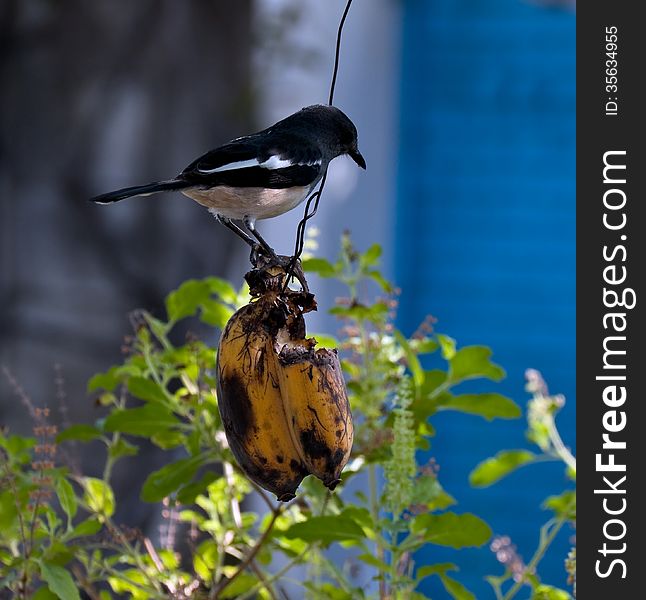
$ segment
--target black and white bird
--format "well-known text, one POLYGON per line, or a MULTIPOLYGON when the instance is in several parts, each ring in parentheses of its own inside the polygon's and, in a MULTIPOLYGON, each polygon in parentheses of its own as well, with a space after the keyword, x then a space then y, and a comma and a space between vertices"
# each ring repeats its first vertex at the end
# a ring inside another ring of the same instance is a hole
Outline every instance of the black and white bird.
POLYGON ((359 151, 357 130, 351 120, 338 108, 326 105, 313 105, 304 108, 260 132, 235 139, 203 155, 191 163, 174 179, 121 189, 94 197, 92 201, 103 205, 134 196, 143 196, 165 191, 179 191, 207 208, 223 224, 231 229, 254 248, 258 247, 250 232, 267 252, 274 253, 256 230, 256 221, 275 217, 294 208, 306 199, 320 181, 332 159, 347 153, 361 168, 366 169, 365 160, 359 151), (232 221, 241 221, 246 230, 232 221))

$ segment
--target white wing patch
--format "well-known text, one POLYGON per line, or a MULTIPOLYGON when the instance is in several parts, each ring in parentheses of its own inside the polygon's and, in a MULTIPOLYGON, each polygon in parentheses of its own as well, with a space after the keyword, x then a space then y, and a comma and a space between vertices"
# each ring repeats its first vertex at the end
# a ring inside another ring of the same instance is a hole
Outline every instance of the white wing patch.
POLYGON ((321 160, 312 161, 307 163, 293 163, 289 160, 280 158, 278 155, 273 155, 263 162, 259 162, 258 159, 252 159, 230 163, 221 166, 213 169, 197 169, 201 173, 208 174, 233 170, 239 170, 254 167, 259 167, 271 170, 276 170, 293 166, 312 166, 321 164, 321 160))

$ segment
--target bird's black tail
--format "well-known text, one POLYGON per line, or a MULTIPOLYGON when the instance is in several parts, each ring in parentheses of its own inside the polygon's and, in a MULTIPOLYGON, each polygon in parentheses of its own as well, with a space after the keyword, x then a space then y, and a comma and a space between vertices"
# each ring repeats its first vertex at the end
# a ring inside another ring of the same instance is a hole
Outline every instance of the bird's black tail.
POLYGON ((169 180, 167 181, 156 182, 145 185, 129 187, 110 192, 90 198, 90 201, 101 204, 107 204, 119 201, 128 197, 148 195, 164 191, 170 191, 179 190, 184 188, 191 187, 191 184, 181 180, 169 180))

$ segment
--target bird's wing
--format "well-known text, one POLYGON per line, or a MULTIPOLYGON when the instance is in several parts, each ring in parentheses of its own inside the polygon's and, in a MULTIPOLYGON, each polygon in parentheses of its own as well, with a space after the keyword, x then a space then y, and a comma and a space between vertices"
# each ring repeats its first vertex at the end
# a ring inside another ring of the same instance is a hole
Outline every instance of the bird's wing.
POLYGON ((260 136, 258 134, 235 140, 211 151, 194 161, 177 178, 196 185, 211 186, 223 185, 237 187, 258 187, 279 189, 313 184, 322 174, 322 154, 316 145, 305 143, 303 139, 295 136, 275 135, 260 136))

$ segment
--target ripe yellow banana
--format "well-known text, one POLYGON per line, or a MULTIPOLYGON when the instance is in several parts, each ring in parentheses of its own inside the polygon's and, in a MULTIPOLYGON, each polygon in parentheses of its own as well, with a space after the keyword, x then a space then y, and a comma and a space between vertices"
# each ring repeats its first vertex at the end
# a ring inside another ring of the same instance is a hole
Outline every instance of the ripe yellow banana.
POLYGON ((313 474, 332 490, 338 484, 341 471, 349 459, 353 436, 353 425, 344 381, 336 351, 324 349, 315 350, 315 339, 305 339, 304 310, 303 306, 313 305, 313 297, 307 294, 283 290, 284 270, 254 271, 255 278, 247 278, 257 299, 237 311, 226 325, 219 344, 217 366, 218 404, 229 446, 243 471, 260 486, 276 494, 279 501, 291 501, 304 476, 313 474))

